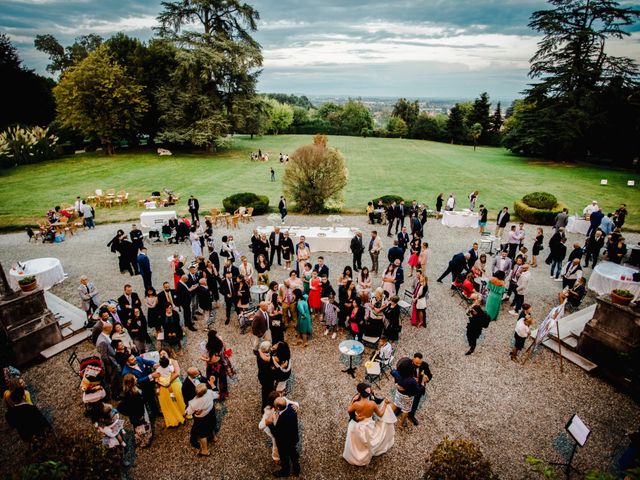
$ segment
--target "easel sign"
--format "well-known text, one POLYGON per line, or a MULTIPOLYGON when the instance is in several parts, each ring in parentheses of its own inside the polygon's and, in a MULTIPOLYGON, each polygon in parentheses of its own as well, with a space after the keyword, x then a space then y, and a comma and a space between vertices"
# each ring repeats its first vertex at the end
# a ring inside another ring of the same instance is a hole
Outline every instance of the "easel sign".
POLYGON ((582 473, 572 465, 573 460, 578 444, 581 448, 585 444, 591 432, 589 429, 578 416, 577 414, 574 414, 567 423, 565 427, 567 431, 574 440, 575 442, 571 451, 568 461, 564 463, 551 462, 550 465, 561 467, 565 474, 566 480, 570 479, 571 473, 573 471, 580 473, 582 473))
POLYGON ((587 426, 583 422, 577 414, 574 414, 568 422, 565 427, 568 432, 573 438, 580 447, 583 447, 587 440, 591 432, 587 426))

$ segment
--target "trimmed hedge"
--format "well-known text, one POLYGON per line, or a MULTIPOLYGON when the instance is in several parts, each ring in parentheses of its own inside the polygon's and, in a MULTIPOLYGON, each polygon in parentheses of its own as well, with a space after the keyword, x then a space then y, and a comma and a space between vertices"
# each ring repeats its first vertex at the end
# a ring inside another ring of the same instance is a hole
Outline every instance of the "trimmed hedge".
POLYGON ((232 213, 240 207, 253 207, 253 215, 259 215, 267 213, 269 209, 269 198, 263 195, 259 195, 249 192, 245 192, 232 195, 223 199, 223 205, 226 212, 232 213))
POLYGON ((551 210, 555 208, 558 203, 557 199, 554 195, 547 192, 534 192, 524 196, 521 201, 525 204, 536 209, 551 210))
POLYGON ((390 205, 394 200, 397 204, 398 203, 403 200, 405 200, 401 197, 402 196, 390 194, 392 195, 386 195, 373 199, 374 206, 377 206, 378 200, 382 200, 382 201, 385 206, 390 205))
POLYGON ((518 201, 514 202, 514 211, 520 219, 525 222, 537 225, 555 225, 555 216, 563 210, 563 208, 567 208, 566 204, 558 203, 551 209, 542 209, 529 206, 522 201, 518 201))

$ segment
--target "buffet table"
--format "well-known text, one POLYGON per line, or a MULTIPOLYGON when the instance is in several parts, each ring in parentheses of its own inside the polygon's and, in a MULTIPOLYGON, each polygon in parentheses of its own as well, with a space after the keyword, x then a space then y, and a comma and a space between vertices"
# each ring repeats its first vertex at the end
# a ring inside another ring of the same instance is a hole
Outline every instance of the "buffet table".
MULTIPOLYGON (((312 252, 340 252, 349 253, 351 240, 355 234, 356 229, 345 227, 337 227, 335 231, 330 227, 301 227, 294 226, 290 227, 281 227, 282 232, 288 231, 291 238, 295 247, 299 241, 299 236, 304 236, 306 243, 308 243, 312 252)), ((269 235, 274 229, 271 225, 266 227, 257 227, 258 233, 269 235)), ((363 243, 369 242, 367 239, 363 239, 363 243)))
POLYGON ((586 235, 590 227, 590 221, 586 220, 581 217, 572 216, 568 218, 567 231, 573 233, 578 233, 586 235))
POLYGON ((469 211, 443 211, 442 214, 442 225, 450 227, 474 228, 478 228, 479 215, 469 211))
POLYGON ((16 290, 19 289, 18 281, 27 276, 35 276, 38 286, 46 291, 54 285, 63 281, 66 277, 60 261, 55 258, 40 258, 24 262, 21 270, 15 267, 10 270, 9 275, 9 281, 12 288, 16 290))
POLYGON ((628 290, 634 294, 634 298, 638 298, 640 291, 640 282, 633 282, 632 277, 638 270, 606 261, 597 264, 589 279, 588 288, 601 295, 609 294, 613 289, 623 289, 628 290))
POLYGON ((176 212, 169 210, 170 211, 162 210, 154 210, 156 211, 142 212, 140 215, 140 227, 149 229, 150 228, 157 228, 167 222, 171 219, 176 219, 176 212))

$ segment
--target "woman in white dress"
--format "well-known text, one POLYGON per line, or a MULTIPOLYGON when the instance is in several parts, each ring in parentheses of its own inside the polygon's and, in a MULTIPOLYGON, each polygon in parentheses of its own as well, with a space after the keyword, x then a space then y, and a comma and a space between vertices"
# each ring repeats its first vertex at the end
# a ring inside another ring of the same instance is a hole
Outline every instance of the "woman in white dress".
POLYGON ((189 239, 190 239, 192 251, 195 258, 202 256, 202 250, 199 237, 195 226, 192 226, 190 230, 189 239))
MULTIPOLYGON (((267 406, 265 406, 263 416, 258 426, 259 430, 263 431, 271 439, 272 447, 272 458, 275 463, 279 465, 280 458, 275 439, 266 421, 274 416, 275 410, 274 404, 276 399, 280 397, 283 392, 274 391, 269 394, 267 406)), ((299 411, 299 403, 297 402, 291 401, 285 397, 283 397, 288 405, 292 404, 295 410, 299 411)))
POLYGON ((380 409, 376 403, 371 399, 371 390, 368 384, 362 383, 357 386, 358 393, 352 400, 348 408, 349 414, 353 414, 348 426, 343 456, 348 463, 358 466, 364 466, 369 464, 373 456, 377 456, 385 453, 393 446, 395 437, 395 425, 396 419, 388 400, 384 399, 384 406, 380 409), (373 418, 374 414, 378 417, 376 422, 373 418))

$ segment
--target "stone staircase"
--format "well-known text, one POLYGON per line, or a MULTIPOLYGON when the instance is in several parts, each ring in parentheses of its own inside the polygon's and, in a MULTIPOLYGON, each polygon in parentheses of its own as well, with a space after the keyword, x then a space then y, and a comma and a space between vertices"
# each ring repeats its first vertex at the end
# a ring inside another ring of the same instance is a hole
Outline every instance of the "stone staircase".
POLYGON ((41 356, 47 359, 85 340, 90 337, 90 331, 85 328, 86 314, 79 308, 65 301, 46 290, 45 295, 45 300, 49 309, 52 313, 60 326, 63 339, 62 341, 40 352, 41 356))
MULTIPOLYGON (((561 353, 562 357, 577 365, 586 371, 589 372, 595 369, 597 365, 576 352, 579 338, 587 323, 593 318, 597 305, 595 304, 565 316, 558 321, 558 328, 552 329, 548 338, 543 343, 543 345, 556 353, 561 353)), ((535 338, 538 329, 532 331, 532 337, 535 338)))

